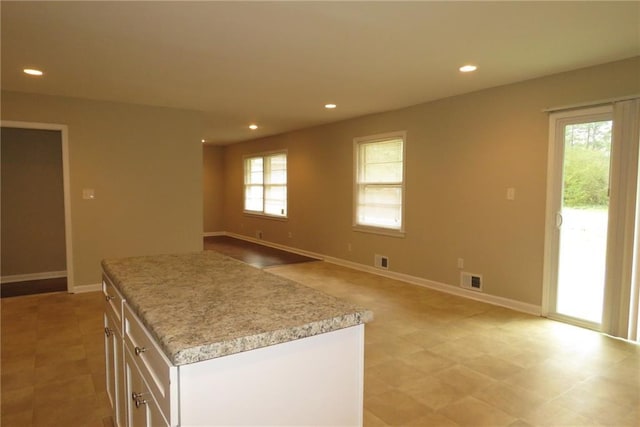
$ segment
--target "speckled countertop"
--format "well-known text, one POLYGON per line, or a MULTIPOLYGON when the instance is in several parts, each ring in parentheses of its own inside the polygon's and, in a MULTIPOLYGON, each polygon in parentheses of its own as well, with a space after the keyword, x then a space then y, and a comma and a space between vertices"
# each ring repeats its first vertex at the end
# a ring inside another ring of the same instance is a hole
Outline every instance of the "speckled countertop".
POLYGON ((194 253, 103 260, 102 265, 105 273, 124 296, 127 303, 139 317, 174 366, 187 364, 281 343, 361 324, 373 319, 371 312, 319 291, 248 265, 213 251, 194 253))

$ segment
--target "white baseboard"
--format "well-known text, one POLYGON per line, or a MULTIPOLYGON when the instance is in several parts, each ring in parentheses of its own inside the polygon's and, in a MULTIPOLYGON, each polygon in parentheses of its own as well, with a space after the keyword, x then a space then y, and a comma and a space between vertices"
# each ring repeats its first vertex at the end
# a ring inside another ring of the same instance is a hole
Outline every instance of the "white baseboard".
POLYGON ((205 237, 220 236, 227 235, 227 233, 223 231, 219 231, 215 232, 204 232, 203 235, 205 237))
POLYGON ((541 306, 526 303, 506 298, 470 290, 451 285, 401 273, 381 269, 337 258, 329 257, 325 257, 324 261, 354 269, 386 277, 450 294, 515 310, 521 312, 541 316, 541 306))
POLYGON ((54 271, 50 272, 33 273, 18 275, 2 276, 0 279, 0 283, 11 283, 29 281, 50 279, 66 277, 68 273, 65 271, 54 271))
POLYGON ((321 254, 316 253, 295 248, 250 237, 233 233, 226 232, 224 235, 235 238, 259 244, 265 246, 286 251, 288 252, 295 253, 300 255, 318 259, 319 260, 324 260, 325 256, 321 254))
POLYGON ((84 293, 91 292, 100 291, 102 290, 102 286, 101 282, 96 284, 92 284, 76 286, 73 289, 71 293, 84 293))
POLYGON ((319 259, 330 263, 381 276, 424 287, 438 291, 486 303, 511 309, 517 311, 539 316, 541 316, 541 306, 470 290, 402 273, 379 269, 374 267, 338 258, 286 246, 250 237, 228 232, 222 234, 228 236, 274 248, 284 250, 306 256, 319 259))

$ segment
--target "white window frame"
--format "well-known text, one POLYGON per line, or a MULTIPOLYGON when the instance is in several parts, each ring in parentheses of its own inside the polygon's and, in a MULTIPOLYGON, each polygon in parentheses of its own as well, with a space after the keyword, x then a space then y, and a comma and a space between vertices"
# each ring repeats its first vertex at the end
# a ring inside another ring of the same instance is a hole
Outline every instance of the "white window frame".
POLYGON ((395 131, 386 133, 354 138, 353 143, 354 162, 353 195, 353 209, 352 226, 354 231, 368 232, 395 237, 405 237, 406 175, 406 148, 407 144, 406 131, 395 131), (396 228, 363 224, 358 222, 358 210, 360 193, 359 189, 362 184, 360 182, 360 145, 381 142, 395 139, 402 139, 402 181, 390 183, 380 182, 374 183, 374 185, 381 186, 400 186, 401 192, 401 210, 400 227, 396 228))
POLYGON ((285 184, 268 184, 268 172, 265 166, 268 158, 278 156, 284 155, 288 162, 288 154, 287 150, 279 150, 277 151, 273 151, 243 156, 243 213, 249 215, 264 217, 274 219, 288 219, 288 163, 285 172, 285 184), (263 162, 263 178, 261 183, 263 196, 262 201, 262 210, 249 210, 246 203, 247 191, 248 186, 257 184, 247 183, 247 164, 250 159, 262 158, 263 162), (282 215, 267 213, 265 208, 266 200, 266 191, 269 186, 278 187, 284 187, 285 193, 285 201, 284 214, 282 215))

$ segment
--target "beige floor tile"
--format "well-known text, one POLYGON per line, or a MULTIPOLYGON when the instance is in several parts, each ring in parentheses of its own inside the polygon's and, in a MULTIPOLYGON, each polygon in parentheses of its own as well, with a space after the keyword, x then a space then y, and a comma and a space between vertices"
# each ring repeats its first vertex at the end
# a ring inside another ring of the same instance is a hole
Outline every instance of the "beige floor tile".
POLYGON ((35 370, 35 384, 39 386, 63 380, 68 380, 92 374, 86 359, 81 359, 79 360, 60 361, 37 367, 35 370))
POLYGON ((402 355, 406 355, 408 354, 415 353, 425 350, 420 346, 415 344, 402 338, 396 337, 390 337, 382 344, 377 347, 380 351, 392 357, 398 357, 402 355))
POLYGON ((560 427, 564 426, 569 427, 583 427, 600 425, 599 423, 585 415, 579 413, 565 407, 555 400, 545 403, 537 408, 524 418, 525 421, 533 425, 543 427, 560 427))
POLYGON ((488 426, 492 427, 507 426, 518 419, 493 406, 472 397, 466 397, 458 401, 438 410, 438 413, 452 420, 461 426, 488 426))
POLYGON ((85 397, 65 402, 65 405, 55 404, 57 403, 40 404, 35 407, 34 412, 33 423, 34 427, 56 427, 60 426, 97 427, 102 427, 103 423, 101 418, 98 418, 96 411, 97 404, 95 396, 90 395, 89 397, 85 397))
POLYGON ((43 346, 36 349, 35 364, 36 368, 47 366, 60 362, 69 361, 76 361, 86 359, 85 346, 82 344, 75 344, 73 345, 52 345, 47 347, 43 346))
POLYGON ((559 397, 554 400, 555 403, 576 413, 580 414, 589 418, 598 424, 616 426, 623 425, 625 420, 632 411, 629 406, 621 405, 615 402, 600 399, 596 397, 592 396, 568 392, 559 397))
POLYGON ((30 385, 26 387, 2 391, 1 411, 3 415, 6 414, 10 414, 26 412, 30 412, 33 408, 34 387, 30 385))
POLYGON ((413 420, 401 425, 404 427, 429 427, 427 426, 436 427, 458 427, 458 424, 442 415, 436 413, 432 413, 421 417, 415 420, 413 420))
POLYGON ((481 374, 461 365, 456 365, 433 374, 433 377, 438 379, 448 384, 457 389, 461 397, 471 394, 479 390, 483 390, 493 385, 496 381, 485 375, 481 374))
POLYGON ((518 419, 510 424, 509 423, 509 427, 534 427, 533 425, 521 419, 518 419))
POLYGON ((95 400, 95 392, 91 373, 84 375, 59 380, 40 384, 36 384, 35 389, 34 404, 34 408, 45 405, 54 405, 63 406, 77 399, 83 399, 88 396, 93 396, 95 400))
POLYGON ((391 355, 385 351, 385 346, 383 342, 379 342, 375 343, 365 343, 365 367, 368 368, 375 366, 393 359, 391 355))
POLYGON ((428 350, 440 356, 464 364, 469 359, 476 358, 485 354, 477 350, 466 347, 462 341, 457 340, 447 342, 428 348, 428 350))
POLYGON ((410 396, 398 390, 393 390, 386 393, 365 399, 365 408, 387 424, 392 425, 403 425, 416 420, 431 413, 431 410, 410 396))
POLYGON ((578 392, 584 394, 588 394, 604 401, 614 402, 618 404, 632 407, 636 407, 640 406, 640 388, 637 383, 640 383, 640 376, 635 376, 636 384, 616 381, 612 379, 599 376, 595 376, 583 382, 576 387, 572 391, 578 392))
POLYGON ((20 389, 31 386, 35 383, 35 367, 25 367, 18 369, 11 369, 5 371, 3 362, 2 374, 1 372, 0 377, 1 389, 2 393, 12 390, 20 389))
POLYGON ((365 409, 363 412, 363 426, 366 427, 383 427, 388 425, 388 424, 368 410, 365 409))
POLYGON ((410 380, 414 380, 424 374, 418 372, 411 366, 398 359, 393 359, 391 360, 374 366, 368 369, 366 375, 377 379, 392 387, 397 388, 410 380))
POLYGON ((628 356, 628 357, 617 363, 608 366, 596 372, 597 376, 608 379, 615 383, 619 383, 636 388, 637 390, 637 385, 640 380, 640 357, 634 356, 628 356))
POLYGON ((423 351, 406 354, 398 356, 399 359, 422 373, 433 373, 448 368, 456 364, 456 362, 426 350, 423 351))
POLYGON ((497 380, 502 380, 516 374, 524 369, 520 366, 514 364, 504 359, 487 354, 485 354, 480 356, 470 359, 465 362, 465 366, 475 371, 497 380))
POLYGON ((540 395, 548 400, 555 398, 568 391, 582 380, 570 375, 564 375, 564 373, 556 369, 534 368, 530 368, 522 371, 506 379, 505 383, 531 391, 540 395))
POLYGON ((400 387, 401 391, 414 398, 431 409, 436 410, 459 400, 464 396, 459 389, 446 382, 431 375, 425 377, 409 381, 400 387))
POLYGON ((3 327, 0 340, 2 360, 12 361, 18 359, 23 359, 31 356, 35 353, 36 349, 39 344, 37 334, 33 331, 27 331, 16 333, 5 334, 3 327))
POLYGON ((474 397, 502 410, 507 413, 517 418, 523 418, 539 407, 547 401, 545 398, 529 390, 507 384, 503 382, 499 382, 487 388, 477 391, 473 394, 474 397))
POLYGON ((364 394, 368 396, 372 396, 382 394, 386 392, 390 391, 395 388, 375 375, 369 372, 369 370, 365 370, 364 383, 364 394))
POLYGON ((0 416, 0 425, 3 427, 27 427, 32 426, 33 420, 33 410, 26 410, 28 411, 4 413, 4 410, 0 416))

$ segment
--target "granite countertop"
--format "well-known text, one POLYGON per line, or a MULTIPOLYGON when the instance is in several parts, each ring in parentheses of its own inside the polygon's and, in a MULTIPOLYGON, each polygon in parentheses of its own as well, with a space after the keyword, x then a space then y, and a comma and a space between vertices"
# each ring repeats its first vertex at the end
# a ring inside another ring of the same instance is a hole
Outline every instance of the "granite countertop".
POLYGON ((319 291, 248 265, 213 251, 194 253, 103 260, 102 264, 104 272, 123 295, 127 303, 143 323, 172 363, 179 366, 311 336, 361 324, 373 319, 371 312, 319 291))

